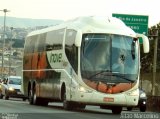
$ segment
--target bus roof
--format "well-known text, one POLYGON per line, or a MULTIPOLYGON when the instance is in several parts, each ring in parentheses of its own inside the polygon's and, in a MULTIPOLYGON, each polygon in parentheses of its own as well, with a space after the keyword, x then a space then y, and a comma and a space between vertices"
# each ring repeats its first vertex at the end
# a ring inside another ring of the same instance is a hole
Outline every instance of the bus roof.
POLYGON ((72 29, 77 30, 75 31, 81 30, 82 33, 104 33, 117 34, 129 36, 134 37, 136 37, 136 35, 134 31, 130 28, 125 25, 121 20, 114 17, 103 17, 92 16, 88 17, 80 17, 73 20, 67 21, 58 25, 54 26, 39 30, 35 31, 32 32, 27 35, 30 36, 31 36, 39 34, 48 32, 53 30, 64 29, 62 28, 72 29))

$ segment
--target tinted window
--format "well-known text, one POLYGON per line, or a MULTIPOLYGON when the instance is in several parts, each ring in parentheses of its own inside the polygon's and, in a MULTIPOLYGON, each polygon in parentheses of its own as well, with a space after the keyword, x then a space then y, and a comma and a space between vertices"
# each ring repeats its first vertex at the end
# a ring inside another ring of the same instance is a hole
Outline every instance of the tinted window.
POLYGON ((62 49, 63 40, 64 34, 64 29, 59 29, 61 30, 55 30, 47 33, 46 44, 46 50, 48 51, 53 50, 57 50, 62 49))
POLYGON ((33 53, 35 48, 35 44, 37 40, 38 36, 36 35, 32 36, 31 36, 26 39, 25 50, 24 52, 27 53, 33 53))
POLYGON ((71 65, 75 71, 76 72, 78 72, 78 49, 74 44, 76 36, 76 34, 77 32, 73 30, 69 30, 69 28, 66 33, 65 41, 66 39, 65 44, 66 42, 65 47, 65 52, 68 59, 71 65))
POLYGON ((38 46, 38 52, 43 52, 45 49, 45 45, 46 37, 46 33, 42 34, 39 35, 38 46))

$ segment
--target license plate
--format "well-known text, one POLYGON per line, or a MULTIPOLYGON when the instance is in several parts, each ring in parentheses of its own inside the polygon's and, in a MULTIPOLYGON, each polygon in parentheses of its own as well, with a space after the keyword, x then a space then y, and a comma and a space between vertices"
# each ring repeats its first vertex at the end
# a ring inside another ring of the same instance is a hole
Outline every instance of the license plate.
POLYGON ((114 102, 114 98, 106 97, 104 97, 103 101, 106 102, 114 102))

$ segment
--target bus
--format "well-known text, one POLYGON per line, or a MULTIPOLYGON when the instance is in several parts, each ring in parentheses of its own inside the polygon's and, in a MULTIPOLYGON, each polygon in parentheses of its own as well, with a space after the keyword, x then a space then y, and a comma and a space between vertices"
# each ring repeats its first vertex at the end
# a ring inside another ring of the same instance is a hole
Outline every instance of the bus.
POLYGON ((25 40, 23 63, 23 87, 24 93, 28 98, 30 104, 37 105, 48 105, 49 102, 54 102, 59 101, 63 103, 63 108, 67 110, 71 110, 79 108, 81 109, 85 109, 86 105, 93 105, 100 106, 100 108, 111 109, 113 114, 120 114, 122 110, 122 107, 127 107, 136 106, 138 103, 139 95, 139 91, 140 59, 139 37, 143 39, 143 49, 145 53, 149 53, 149 41, 147 37, 142 34, 135 33, 132 29, 128 27, 119 19, 112 17, 84 16, 86 17, 81 17, 65 22, 61 24, 32 32, 28 34, 25 40))

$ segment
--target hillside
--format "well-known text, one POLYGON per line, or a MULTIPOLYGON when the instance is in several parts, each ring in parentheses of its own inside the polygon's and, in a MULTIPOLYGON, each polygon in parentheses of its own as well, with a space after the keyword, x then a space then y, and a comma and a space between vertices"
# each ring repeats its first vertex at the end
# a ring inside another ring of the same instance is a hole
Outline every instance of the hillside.
MULTIPOLYGON (((43 19, 35 19, 23 18, 9 17, 7 15, 6 20, 6 26, 17 28, 26 28, 30 27, 43 26, 50 26, 58 24, 64 22, 61 20, 43 19)), ((2 16, 0 16, 0 26, 3 26, 4 21, 4 17, 2 16)))

